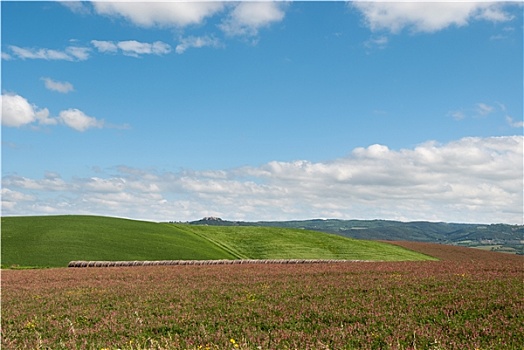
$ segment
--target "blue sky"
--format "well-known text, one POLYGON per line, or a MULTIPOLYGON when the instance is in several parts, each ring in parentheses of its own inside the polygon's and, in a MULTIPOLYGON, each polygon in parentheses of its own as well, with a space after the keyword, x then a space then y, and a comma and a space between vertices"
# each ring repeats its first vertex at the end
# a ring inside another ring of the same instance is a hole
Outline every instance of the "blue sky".
POLYGON ((278 220, 318 218, 419 220, 494 223, 522 223, 523 209, 523 28, 522 3, 480 2, 445 3, 339 2, 191 2, 187 3, 61 2, 2 2, 2 215, 97 214, 158 221, 198 219, 208 215, 233 220, 278 220))

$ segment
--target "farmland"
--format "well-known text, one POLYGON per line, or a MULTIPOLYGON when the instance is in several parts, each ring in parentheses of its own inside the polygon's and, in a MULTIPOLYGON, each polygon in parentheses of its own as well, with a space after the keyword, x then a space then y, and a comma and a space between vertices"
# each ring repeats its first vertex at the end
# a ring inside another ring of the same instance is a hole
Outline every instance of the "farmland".
POLYGON ((441 261, 373 262, 302 265, 235 265, 23 270, 2 270, 2 349, 326 349, 520 349, 524 341, 524 308, 522 286, 524 266, 522 257, 459 247, 418 243, 399 242, 395 243, 436 257, 441 261))
POLYGON ((489 225, 475 224, 418 221, 414 222, 403 222, 387 220, 354 220, 322 219, 291 221, 244 222, 240 221, 229 221, 218 218, 205 218, 191 223, 195 225, 236 226, 260 226, 296 228, 330 233, 352 238, 372 240, 396 240, 441 243, 464 246, 509 253, 524 255, 524 225, 493 224, 489 225))
POLYGON ((66 267, 71 260, 202 260, 233 259, 337 259, 360 260, 428 260, 428 256, 385 243, 351 239, 331 234, 295 229, 259 227, 218 227, 148 222, 96 216, 72 216, 59 216, 7 217, 2 219, 2 266, 7 268, 18 267, 66 267))
POLYGON ((227 251, 239 258, 260 259, 277 259, 281 258, 298 259, 320 259, 376 260, 387 261, 418 260, 432 260, 429 256, 416 252, 381 242, 365 240, 357 240, 335 235, 306 230, 269 227, 239 227, 179 225, 184 229, 210 241, 216 242, 227 251))
POLYGON ((13 265, 36 267, 66 267, 69 261, 77 259, 92 260, 156 260, 171 259, 174 255, 179 259, 230 259, 234 257, 208 241, 192 234, 157 223, 95 216, 75 216, 46 216, 12 217, 2 218, 2 266, 9 267, 13 265))

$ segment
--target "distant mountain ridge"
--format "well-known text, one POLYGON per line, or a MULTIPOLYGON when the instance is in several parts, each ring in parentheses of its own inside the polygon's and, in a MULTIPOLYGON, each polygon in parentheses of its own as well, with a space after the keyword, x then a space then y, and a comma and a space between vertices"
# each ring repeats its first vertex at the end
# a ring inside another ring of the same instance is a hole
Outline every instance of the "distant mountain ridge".
POLYGON ((330 233, 352 238, 378 240, 400 240, 439 243, 472 247, 524 255, 524 225, 497 224, 472 224, 418 221, 410 222, 404 222, 388 220, 355 220, 321 219, 286 221, 264 221, 254 222, 230 221, 215 217, 208 217, 188 223, 194 225, 241 226, 262 226, 305 229, 330 233))

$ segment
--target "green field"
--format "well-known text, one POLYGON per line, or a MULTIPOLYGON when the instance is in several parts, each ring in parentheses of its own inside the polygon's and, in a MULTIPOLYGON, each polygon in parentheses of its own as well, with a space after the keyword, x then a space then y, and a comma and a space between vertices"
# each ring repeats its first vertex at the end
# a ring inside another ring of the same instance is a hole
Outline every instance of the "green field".
POLYGON ((147 222, 107 217, 70 215, 63 216, 2 217, 2 267, 63 267, 73 260, 106 260, 110 261, 131 260, 188 260, 241 259, 335 259, 368 260, 427 260, 432 258, 400 247, 378 242, 349 239, 334 235, 304 230, 262 227, 219 227, 147 222))
POLYGON ((197 226, 191 225, 185 225, 180 227, 199 236, 215 242, 239 258, 260 259, 337 259, 360 260, 404 261, 409 260, 428 260, 428 257, 419 253, 385 243, 374 241, 351 239, 332 234, 327 234, 308 230, 266 227, 197 226))
POLYGON ((180 259, 234 259, 235 257, 201 237, 177 228, 171 225, 106 217, 88 216, 36 216, 32 217, 10 217, 2 218, 2 266, 8 267, 13 265, 43 267, 53 267, 66 266, 70 260, 157 260, 180 259))

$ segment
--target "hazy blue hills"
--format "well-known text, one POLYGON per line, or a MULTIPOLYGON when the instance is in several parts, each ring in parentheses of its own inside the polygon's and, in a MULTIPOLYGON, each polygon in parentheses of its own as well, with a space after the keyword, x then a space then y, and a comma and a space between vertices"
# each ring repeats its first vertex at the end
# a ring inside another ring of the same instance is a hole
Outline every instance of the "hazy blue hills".
POLYGON ((403 222, 387 220, 355 220, 321 219, 290 221, 267 221, 253 222, 229 221, 211 217, 196 221, 190 222, 190 224, 228 226, 263 226, 304 229, 331 233, 352 238, 375 240, 401 240, 440 243, 466 246, 511 253, 524 254, 524 225, 494 224, 472 224, 418 221, 414 222, 403 222))

